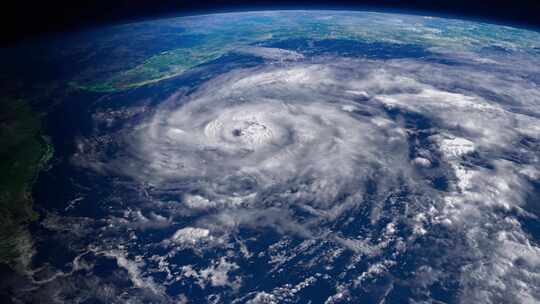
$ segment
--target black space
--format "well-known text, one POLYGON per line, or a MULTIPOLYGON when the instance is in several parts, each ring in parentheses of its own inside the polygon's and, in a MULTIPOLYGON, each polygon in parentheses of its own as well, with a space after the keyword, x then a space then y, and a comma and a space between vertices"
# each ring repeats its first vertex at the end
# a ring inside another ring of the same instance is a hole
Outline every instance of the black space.
POLYGON ((505 24, 540 30, 540 0, 451 0, 447 1, 435 0, 422 0, 400 1, 395 0, 347 1, 336 0, 332 1, 307 1, 303 0, 293 1, 274 0, 252 1, 234 0, 230 1, 216 0, 175 1, 169 0, 74 0, 70 1, 62 0, 37 1, 21 0, 3 0, 0 5, 1 44, 10 44, 45 34, 75 31, 81 29, 96 26, 169 16, 196 14, 226 11, 242 11, 272 9, 348 9, 403 12, 441 16, 447 16, 505 24))

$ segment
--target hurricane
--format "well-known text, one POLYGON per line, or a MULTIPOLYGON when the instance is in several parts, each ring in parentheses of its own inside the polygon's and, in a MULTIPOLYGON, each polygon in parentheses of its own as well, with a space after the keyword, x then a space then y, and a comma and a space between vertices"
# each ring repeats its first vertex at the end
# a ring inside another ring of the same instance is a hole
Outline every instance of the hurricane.
MULTIPOLYGON (((239 72, 212 81, 188 97, 174 96, 163 104, 144 126, 129 136, 128 141, 133 143, 133 157, 143 161, 142 167, 137 165, 137 177, 143 167, 144 178, 156 183, 156 187, 180 180, 191 180, 195 187, 208 194, 210 199, 216 198, 235 201, 240 196, 252 196, 272 187, 290 188, 299 186, 297 195, 311 195, 322 204, 330 207, 337 196, 348 191, 357 192, 368 179, 378 172, 383 176, 385 166, 399 167, 401 155, 385 156, 393 149, 404 151, 406 143, 403 129, 382 114, 363 92, 351 91, 344 96, 339 96, 346 88, 330 81, 330 75, 337 72, 339 68, 320 65, 303 65, 239 72)), ((129 175, 131 166, 121 165, 129 175)))
MULTIPOLYGON (((418 243, 437 238, 442 243, 434 247, 438 257, 432 263, 415 270, 416 275, 434 280, 449 276, 464 287, 462 302, 476 301, 485 296, 482 290, 500 282, 501 288, 493 298, 528 299, 536 290, 505 292, 505 282, 520 281, 530 286, 540 278, 535 270, 516 270, 508 265, 518 260, 525 264, 536 265, 540 250, 529 242, 517 222, 510 220, 507 213, 520 212, 527 181, 537 169, 537 152, 522 150, 531 163, 517 165, 505 156, 505 147, 536 136, 540 126, 536 119, 478 95, 441 88, 461 85, 462 79, 449 78, 441 65, 402 60, 384 62, 333 58, 321 58, 308 62, 298 59, 255 68, 235 70, 211 80, 190 93, 180 90, 161 102, 155 110, 149 112, 139 125, 116 138, 123 149, 121 156, 104 162, 100 167, 131 178, 147 186, 158 198, 164 194, 178 197, 179 213, 193 217, 192 222, 165 241, 166 246, 213 248, 224 246, 243 246, 237 237, 245 229, 270 229, 285 238, 303 238, 315 250, 329 250, 329 244, 376 262, 359 277, 348 284, 348 288, 358 288, 363 280, 375 280, 380 276, 390 280, 392 269, 409 256, 432 254, 418 249, 418 243), (434 269, 438 263, 459 263, 463 258, 479 262, 457 273, 438 273, 434 269), (466 227, 479 224, 486 225, 486 231, 466 227), (483 163, 481 155, 491 155, 490 163, 483 163), (467 253, 465 257, 456 255, 456 251, 467 253)), ((469 72, 479 88, 490 84, 474 73, 469 72)), ((351 301, 353 295, 341 294, 351 301)))

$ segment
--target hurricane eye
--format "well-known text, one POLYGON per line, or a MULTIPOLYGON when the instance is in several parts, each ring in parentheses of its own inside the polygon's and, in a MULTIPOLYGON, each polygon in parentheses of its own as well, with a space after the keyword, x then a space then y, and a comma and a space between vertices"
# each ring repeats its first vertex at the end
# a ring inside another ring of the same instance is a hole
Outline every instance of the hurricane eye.
POLYGON ((239 129, 234 129, 232 132, 233 136, 238 137, 243 135, 243 132, 239 129))

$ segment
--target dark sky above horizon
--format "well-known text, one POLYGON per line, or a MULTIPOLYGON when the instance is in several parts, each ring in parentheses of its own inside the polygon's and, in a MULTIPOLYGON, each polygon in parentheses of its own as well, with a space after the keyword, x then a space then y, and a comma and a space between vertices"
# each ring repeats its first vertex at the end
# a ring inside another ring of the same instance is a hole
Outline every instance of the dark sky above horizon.
POLYGON ((484 21, 532 28, 540 31, 540 0, 455 0, 451 1, 421 0, 400 1, 394 0, 323 1, 319 0, 307 1, 262 0, 256 1, 234 0, 227 1, 219 0, 177 1, 167 0, 81 0, 77 1, 55 0, 37 2, 26 0, 7 0, 0 4, 1 43, 8 44, 49 33, 74 31, 88 27, 126 22, 134 20, 158 18, 162 16, 171 16, 187 14, 199 14, 226 11, 276 9, 347 9, 404 12, 440 16, 449 16, 467 19, 476 19, 484 21))

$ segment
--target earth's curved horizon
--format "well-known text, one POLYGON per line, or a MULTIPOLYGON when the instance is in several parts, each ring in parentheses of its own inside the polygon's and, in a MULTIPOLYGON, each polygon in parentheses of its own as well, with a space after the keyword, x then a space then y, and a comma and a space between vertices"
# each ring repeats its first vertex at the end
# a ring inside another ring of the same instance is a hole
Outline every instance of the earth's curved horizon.
POLYGON ((0 295, 11 303, 408 303, 540 303, 540 32, 479 22, 423 16, 373 12, 322 10, 289 10, 229 13, 177 17, 111 26, 67 35, 57 39, 2 50, 4 100, 13 114, 3 121, 12 130, 5 146, 33 147, 9 155, 5 180, 20 180, 18 196, 9 188, 0 188, 1 209, 13 215, 0 238, 1 260, 11 266, 0 268, 0 295), (16 179, 23 159, 32 159, 24 176, 16 179), (11 201, 10 197, 25 197, 25 210, 11 201), (38 119, 20 105, 21 101, 40 114, 38 119), (9 121, 28 121, 32 130, 9 121), (31 192, 36 214, 29 210, 31 192))

